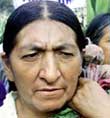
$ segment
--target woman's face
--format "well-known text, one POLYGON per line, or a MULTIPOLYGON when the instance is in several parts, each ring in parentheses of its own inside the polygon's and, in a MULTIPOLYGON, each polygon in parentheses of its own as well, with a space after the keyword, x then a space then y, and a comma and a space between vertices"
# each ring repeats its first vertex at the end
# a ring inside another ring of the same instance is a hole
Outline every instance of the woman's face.
POLYGON ((72 96, 73 96, 76 89, 78 80, 78 76, 80 75, 82 62, 81 61, 81 57, 79 49, 76 43, 76 37, 75 32, 67 26, 59 22, 50 20, 43 20, 39 21, 36 21, 28 25, 22 29, 19 33, 16 38, 17 41, 15 46, 10 56, 10 63, 8 66, 10 70, 12 75, 11 80, 14 81, 17 87, 19 98, 18 98, 21 104, 27 108, 31 107, 32 109, 44 112, 55 110, 61 108, 66 102, 70 100, 72 96))
POLYGON ((104 60, 104 64, 110 64, 110 26, 109 26, 105 28, 103 33, 104 33, 102 38, 101 39, 99 43, 99 46, 103 49, 105 58, 104 60))

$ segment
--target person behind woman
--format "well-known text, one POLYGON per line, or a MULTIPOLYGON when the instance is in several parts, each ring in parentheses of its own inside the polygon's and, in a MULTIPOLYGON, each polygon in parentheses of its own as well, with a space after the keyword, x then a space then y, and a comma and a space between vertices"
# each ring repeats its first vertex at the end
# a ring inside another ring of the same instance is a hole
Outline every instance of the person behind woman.
POLYGON ((95 63, 95 68, 93 69, 97 70, 94 72, 96 72, 98 76, 96 76, 96 80, 101 81, 98 83, 104 83, 104 90, 105 88, 107 92, 110 93, 109 90, 110 92, 110 79, 109 75, 110 75, 109 69, 110 63, 110 13, 103 13, 105 14, 101 14, 97 16, 92 20, 87 29, 86 33, 86 37, 88 37, 92 42, 94 44, 90 45, 86 45, 89 47, 88 50, 88 52, 95 52, 94 54, 92 53, 91 57, 96 56, 94 55, 98 55, 97 52, 99 52, 99 59, 95 57, 95 59, 93 59, 93 63, 99 62, 96 65, 95 63), (101 49, 100 50, 100 51, 95 48, 96 47, 101 49), (89 50, 90 48, 93 50, 89 50), (95 47, 93 48, 92 45, 95 47), (102 52, 104 53, 101 53, 102 52))
POLYGON ((11 92, 7 95, 3 105, 0 109, 0 118, 47 118, 51 117, 62 118, 62 116, 66 118, 77 118, 78 114, 74 114, 73 110, 69 110, 60 114, 59 112, 63 110, 69 106, 74 109, 74 106, 78 112, 86 117, 90 116, 90 118, 99 118, 95 116, 100 114, 101 118, 104 116, 107 118, 109 113, 108 110, 110 107, 108 107, 108 97, 106 93, 96 82, 80 79, 79 85, 88 87, 91 85, 93 88, 88 89, 83 91, 83 88, 84 87, 79 87, 87 96, 80 101, 79 97, 83 96, 82 94, 78 95, 77 90, 78 82, 81 71, 82 62, 81 51, 85 47, 86 43, 84 36, 77 18, 73 12, 69 8, 62 4, 56 2, 48 1, 41 1, 37 2, 32 2, 25 4, 14 11, 8 20, 6 26, 4 34, 3 45, 3 49, 5 53, 2 57, 7 75, 9 80, 14 82, 17 89, 17 92, 11 92), (82 101, 87 100, 89 97, 90 105, 92 101, 101 101, 103 97, 105 108, 103 105, 96 102, 94 107, 92 104, 92 109, 89 109, 89 101, 87 105, 87 103, 82 104, 82 101), (90 91, 93 90, 95 86, 95 93, 100 96, 93 97, 90 91), (86 93, 90 93, 88 98, 86 93), (84 107, 84 105, 85 104, 88 106, 84 107), (102 93, 98 94, 97 93, 102 93))
POLYGON ((88 27, 86 31, 86 37, 89 37, 93 44, 95 44, 101 47, 103 50, 105 58, 104 59, 104 64, 110 64, 110 13, 103 13, 105 14, 101 14, 95 17, 91 22, 88 27))

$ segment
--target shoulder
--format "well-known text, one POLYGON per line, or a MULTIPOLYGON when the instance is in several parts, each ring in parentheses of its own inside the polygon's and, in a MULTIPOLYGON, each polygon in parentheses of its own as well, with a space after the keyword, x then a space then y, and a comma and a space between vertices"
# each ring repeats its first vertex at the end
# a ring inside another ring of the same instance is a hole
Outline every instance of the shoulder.
POLYGON ((16 92, 11 92, 6 95, 6 100, 5 98, 4 103, 0 108, 0 118, 17 118, 16 112, 15 101, 17 95, 16 92))

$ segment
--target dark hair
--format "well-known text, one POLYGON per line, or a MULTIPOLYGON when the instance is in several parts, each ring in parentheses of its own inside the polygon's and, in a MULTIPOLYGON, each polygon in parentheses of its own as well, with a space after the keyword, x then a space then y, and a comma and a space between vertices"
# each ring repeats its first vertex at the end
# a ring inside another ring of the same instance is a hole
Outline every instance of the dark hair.
POLYGON ((14 47, 16 42, 15 40, 16 36, 22 28, 26 26, 28 24, 36 20, 48 18, 49 19, 55 20, 63 23, 70 27, 71 29, 75 31, 77 38, 76 42, 77 42, 78 45, 80 50, 85 47, 86 42, 84 38, 83 32, 82 32, 80 24, 76 16, 73 12, 72 10, 71 10, 63 4, 57 2, 51 1, 40 1, 36 2, 30 2, 23 5, 16 9, 11 15, 7 21, 6 27, 5 30, 3 37, 3 49, 7 56, 9 56, 11 52, 14 47), (44 13, 47 12, 47 14, 44 13))
POLYGON ((101 39, 104 34, 104 32, 103 32, 105 27, 110 26, 110 13, 103 13, 105 14, 101 14, 95 17, 91 22, 88 27, 86 31, 86 37, 89 37, 93 43, 98 45, 101 39))

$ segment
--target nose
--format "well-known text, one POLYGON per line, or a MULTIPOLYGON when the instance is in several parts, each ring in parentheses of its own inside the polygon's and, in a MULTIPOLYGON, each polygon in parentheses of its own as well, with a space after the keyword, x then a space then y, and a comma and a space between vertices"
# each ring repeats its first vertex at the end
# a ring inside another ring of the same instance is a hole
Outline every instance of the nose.
POLYGON ((59 78, 61 74, 60 73, 59 68, 58 70, 58 65, 53 54, 49 53, 43 58, 43 60, 41 68, 39 75, 39 77, 47 82, 48 84, 56 82, 59 78))

